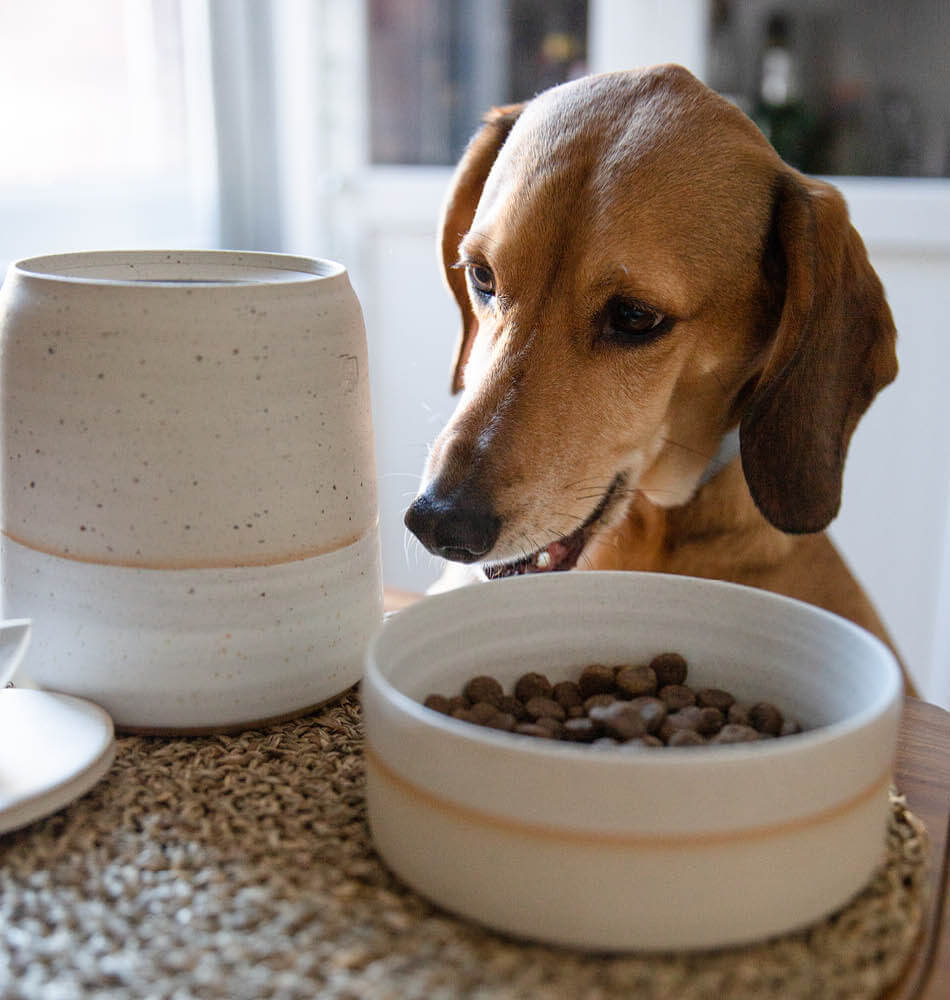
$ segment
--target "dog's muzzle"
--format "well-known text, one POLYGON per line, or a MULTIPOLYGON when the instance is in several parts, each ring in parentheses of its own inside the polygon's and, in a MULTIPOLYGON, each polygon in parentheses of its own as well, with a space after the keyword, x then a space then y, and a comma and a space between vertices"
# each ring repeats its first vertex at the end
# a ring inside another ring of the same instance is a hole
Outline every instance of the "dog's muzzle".
POLYGON ((414 500, 408 509, 404 519, 405 525, 430 552, 447 560, 462 563, 473 563, 484 557, 495 545, 501 529, 501 520, 477 492, 460 488, 447 495, 441 495, 436 482, 414 500))

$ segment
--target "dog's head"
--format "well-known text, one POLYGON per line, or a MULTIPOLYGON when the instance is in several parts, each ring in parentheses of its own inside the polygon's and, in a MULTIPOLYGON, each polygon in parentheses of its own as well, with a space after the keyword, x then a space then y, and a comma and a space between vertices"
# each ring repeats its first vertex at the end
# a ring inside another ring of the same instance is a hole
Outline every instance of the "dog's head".
POLYGON ((406 523, 430 550, 454 561, 487 563, 489 575, 526 568, 570 569, 600 527, 621 515, 634 490, 661 506, 681 505, 691 497, 726 431, 739 426, 743 471, 762 515, 786 533, 823 530, 839 509, 843 461, 854 427, 876 393, 896 375, 895 332, 882 288, 836 189, 787 167, 748 118, 680 67, 591 76, 547 91, 527 104, 493 111, 458 165, 443 215, 441 247, 446 278, 463 317, 452 388, 463 391, 456 411, 432 447, 421 492, 407 512, 406 523))

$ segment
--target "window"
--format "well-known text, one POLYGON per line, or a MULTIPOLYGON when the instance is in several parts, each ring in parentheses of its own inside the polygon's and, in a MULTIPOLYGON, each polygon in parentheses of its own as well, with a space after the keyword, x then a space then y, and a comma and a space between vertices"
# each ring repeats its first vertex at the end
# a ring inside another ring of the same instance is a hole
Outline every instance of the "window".
POLYGON ((545 88, 586 73, 587 27, 587 1, 579 0, 369 0, 370 157, 375 164, 452 164, 457 160, 484 113, 490 106, 523 100, 545 88))
POLYGON ((708 82, 732 98, 760 124, 782 157, 807 173, 877 176, 950 176, 950 74, 946 43, 950 35, 950 6, 943 0, 911 0, 898 4, 883 0, 829 0, 819 3, 789 2, 779 7, 774 0, 716 0, 711 6, 708 82))
POLYGON ((4 94, 4 129, 7 142, 0 164, 0 259, 4 267, 11 259, 49 251, 87 248, 95 245, 128 246, 158 245, 199 246, 213 237, 214 148, 209 94, 203 74, 208 62, 196 5, 178 0, 100 0, 95 4, 79 4, 69 0, 35 0, 5 5, 0 43, 0 89, 4 94))

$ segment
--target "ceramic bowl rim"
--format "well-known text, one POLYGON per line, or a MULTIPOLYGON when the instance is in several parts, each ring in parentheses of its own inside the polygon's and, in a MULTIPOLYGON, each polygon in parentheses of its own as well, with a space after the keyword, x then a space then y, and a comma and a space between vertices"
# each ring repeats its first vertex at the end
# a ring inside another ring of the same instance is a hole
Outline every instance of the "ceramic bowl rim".
POLYGON ((27 278, 82 285, 136 288, 188 289, 205 287, 222 288, 259 288, 278 285, 285 290, 288 284, 308 283, 336 278, 347 273, 345 265, 331 259, 295 254, 219 249, 175 249, 105 249, 70 251, 34 255, 14 261, 10 266, 10 273, 27 278), (113 262, 117 269, 134 261, 156 263, 162 259, 177 258, 176 264, 188 258, 198 262, 210 263, 216 259, 225 267, 243 265, 298 276, 275 281, 264 279, 166 279, 90 277, 68 273, 69 267, 79 268, 81 263, 107 265, 113 262))
POLYGON ((432 602, 448 603, 467 600, 461 593, 476 587, 548 586, 558 577, 513 577, 433 595, 394 614, 377 629, 366 648, 364 675, 390 704, 422 726, 452 739, 499 749, 518 750, 538 758, 586 760, 595 768, 598 762, 628 761, 633 766, 676 771, 682 768, 716 768, 721 761, 764 761, 811 748, 819 748, 837 743, 882 717, 902 694, 903 685, 896 657, 880 639, 845 618, 797 599, 726 581, 649 572, 619 571, 583 571, 583 577, 659 578, 683 581, 685 586, 748 594, 753 599, 786 607, 795 615, 814 615, 851 634, 883 655, 882 668, 890 674, 861 709, 837 721, 766 743, 705 745, 701 754, 693 747, 665 747, 662 753, 632 751, 621 745, 592 752, 589 747, 565 741, 532 739, 458 720, 428 708, 397 688, 379 666, 380 653, 401 629, 410 627, 414 618, 435 606, 432 602))

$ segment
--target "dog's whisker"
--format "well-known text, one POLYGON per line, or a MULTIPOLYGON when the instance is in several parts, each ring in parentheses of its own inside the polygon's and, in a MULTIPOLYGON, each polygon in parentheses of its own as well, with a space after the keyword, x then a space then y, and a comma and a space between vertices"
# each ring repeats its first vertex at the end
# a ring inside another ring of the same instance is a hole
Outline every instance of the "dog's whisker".
MULTIPOLYGON (((612 483, 605 486, 599 486, 582 487, 580 491, 576 494, 579 499, 588 499, 595 496, 604 496, 610 490, 612 483)), ((623 489, 619 485, 616 490, 623 489)))
POLYGON ((555 517, 562 518, 569 522, 576 522, 578 526, 584 522, 585 518, 575 514, 565 512, 553 511, 549 512, 555 517))
POLYGON ((612 533, 605 533, 601 532, 592 536, 587 548, 592 549, 596 547, 618 551, 622 551, 622 546, 616 536, 612 533))
POLYGON ((569 490, 577 488, 593 488, 594 486, 603 482, 602 477, 586 477, 575 481, 561 484, 561 490, 569 490))
MULTIPOLYGON (((602 492, 598 492, 587 495, 575 495, 574 500, 588 504, 595 501, 598 503, 603 500, 605 494, 602 492)), ((621 497, 625 495, 620 491, 618 490, 614 492, 614 496, 621 497)))
POLYGON ((703 450, 697 449, 671 438, 663 437, 660 439, 665 443, 676 447, 702 458, 707 461, 711 461, 715 457, 715 453, 710 454, 703 450))
POLYGON ((524 535, 530 547, 525 552, 523 548, 524 558, 536 552, 539 552, 544 546, 537 544, 535 538, 531 536, 524 535))
POLYGON ((577 567, 575 568, 590 570, 593 566, 592 558, 588 553, 588 549, 585 549, 578 559, 577 567))
POLYGON ((426 401, 420 401, 420 406, 426 415, 427 423, 432 424, 443 424, 447 417, 443 407, 436 408, 426 401))
POLYGON ((529 558, 535 552, 539 549, 530 547, 532 544, 531 540, 527 535, 523 534, 514 545, 518 553, 512 561, 518 561, 529 558))
POLYGON ((403 543, 404 557, 406 564, 414 567, 419 565, 419 556, 422 546, 418 544, 412 544, 416 542, 415 537, 409 531, 404 529, 403 534, 403 543), (411 552, 414 558, 409 557, 411 552))

